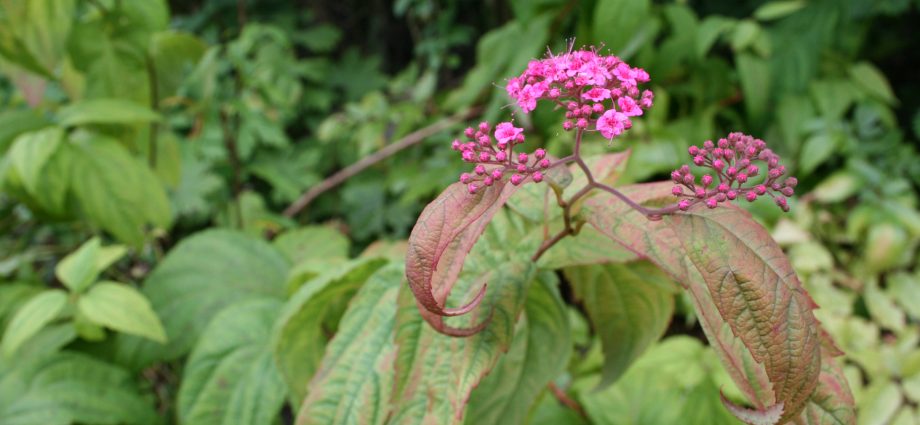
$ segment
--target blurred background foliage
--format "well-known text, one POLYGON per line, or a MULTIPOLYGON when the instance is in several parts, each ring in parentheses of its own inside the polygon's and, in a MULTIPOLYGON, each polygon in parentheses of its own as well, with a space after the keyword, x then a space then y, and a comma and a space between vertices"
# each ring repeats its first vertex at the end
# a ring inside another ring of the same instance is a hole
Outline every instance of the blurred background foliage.
MULTIPOLYGON (((0 368, 0 423, 171 423, 231 423, 207 412, 232 397, 204 384, 185 384, 205 367, 243 367, 261 357, 242 348, 268 342, 240 341, 244 363, 219 358, 203 336, 228 332, 209 320, 231 307, 269 331, 272 318, 260 321, 308 279, 365 250, 396 253, 422 208, 465 167, 447 147, 464 122, 442 131, 346 180, 298 212, 284 209, 326 177, 425 126, 474 108, 483 119, 495 120, 511 114, 528 128, 528 144, 546 146, 558 156, 570 149, 560 113, 542 107, 529 116, 514 112, 503 90, 504 78, 519 74, 530 59, 574 46, 594 45, 650 71, 656 104, 622 141, 589 140, 589 152, 632 149, 625 181, 660 180, 686 160, 686 147, 737 130, 763 137, 783 156, 802 182, 790 215, 756 202, 750 208, 786 249, 807 289, 822 308, 815 312, 847 354, 845 370, 859 406, 861 424, 920 424, 920 213, 917 208, 920 185, 920 39, 916 35, 920 0, 672 0, 396 0, 392 1, 166 0, 0 0, 0 324, 4 330, 0 368), (106 301, 153 313, 137 323, 106 307, 106 301), (240 306, 231 302, 268 291, 276 304, 240 306), (163 336, 163 326, 171 336, 177 328, 189 333, 158 350, 147 347, 163 336), (196 281, 192 273, 230 282, 231 290, 196 281), (258 289, 244 285, 247 273, 273 283, 258 289)), ((705 346, 680 334, 700 335, 690 309, 679 303, 666 339, 604 393, 591 390, 600 372, 598 343, 579 312, 572 310, 576 352, 584 358, 567 376, 587 415, 581 418, 545 397, 530 414, 529 423, 689 423, 682 406, 688 394, 712 394, 726 379, 705 371, 719 366, 705 346), (664 387, 651 400, 629 400, 651 380, 664 387), (684 362, 700 358, 671 377, 656 365, 684 362)), ((287 423, 298 405, 285 403, 284 376, 277 397, 264 402, 266 423, 287 423)), ((731 423, 717 402, 696 423, 731 423)))

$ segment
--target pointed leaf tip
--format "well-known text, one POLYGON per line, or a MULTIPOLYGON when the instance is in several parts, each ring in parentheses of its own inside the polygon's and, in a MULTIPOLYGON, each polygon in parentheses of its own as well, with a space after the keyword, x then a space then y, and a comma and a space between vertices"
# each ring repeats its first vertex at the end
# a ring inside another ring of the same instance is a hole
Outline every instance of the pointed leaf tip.
POLYGON ((723 404, 730 413, 743 422, 749 425, 774 425, 778 424, 782 416, 784 409, 784 403, 780 402, 762 410, 745 408, 734 403, 725 397, 724 393, 720 389, 720 398, 723 404))

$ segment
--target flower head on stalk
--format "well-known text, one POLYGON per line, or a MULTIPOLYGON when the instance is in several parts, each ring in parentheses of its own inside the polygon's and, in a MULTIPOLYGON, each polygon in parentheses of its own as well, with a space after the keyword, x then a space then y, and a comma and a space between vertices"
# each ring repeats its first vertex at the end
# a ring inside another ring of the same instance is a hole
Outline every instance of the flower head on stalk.
POLYGON ((783 211, 789 211, 787 198, 793 195, 798 180, 794 177, 786 177, 786 168, 779 163, 780 157, 767 147, 764 141, 738 132, 734 132, 716 142, 707 141, 701 146, 692 146, 687 150, 696 166, 712 169, 713 173, 703 175, 698 179, 691 171, 689 166, 685 165, 671 173, 671 178, 676 184, 672 190, 673 194, 681 198, 678 205, 680 210, 686 211, 695 204, 702 203, 709 208, 715 208, 721 203, 741 198, 751 202, 762 196, 770 196, 783 211), (766 170, 761 169, 765 165, 766 170))
POLYGON ((584 49, 557 55, 550 55, 543 59, 531 61, 523 74, 510 79, 506 85, 506 90, 525 114, 535 109, 538 100, 548 100, 566 110, 563 126, 565 130, 578 129, 599 131, 603 137, 611 140, 630 128, 632 124, 630 117, 641 116, 652 104, 654 94, 649 90, 640 91, 639 85, 650 80, 648 73, 640 68, 634 68, 614 55, 599 55, 595 49, 584 49))
POLYGON ((525 139, 522 128, 514 127, 512 122, 502 122, 496 125, 493 132, 489 123, 483 121, 475 128, 467 128, 464 133, 467 141, 454 140, 451 147, 460 153, 465 162, 476 164, 471 172, 461 174, 459 181, 467 185, 470 195, 484 187, 491 186, 507 177, 512 185, 520 185, 529 179, 538 183, 544 179, 543 172, 551 165, 544 149, 540 148, 529 154, 523 152, 515 153, 514 146, 523 143, 525 139))

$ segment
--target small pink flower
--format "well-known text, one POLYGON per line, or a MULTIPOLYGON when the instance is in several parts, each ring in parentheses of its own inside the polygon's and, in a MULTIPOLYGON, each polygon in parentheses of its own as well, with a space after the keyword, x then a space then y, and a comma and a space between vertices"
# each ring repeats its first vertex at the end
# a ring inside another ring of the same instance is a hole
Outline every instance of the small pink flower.
POLYGON ((616 101, 621 111, 627 116, 640 116, 644 113, 642 110, 632 97, 621 97, 616 101))
POLYGON ((582 98, 590 100, 594 102, 600 102, 611 97, 610 89, 601 88, 599 87, 595 87, 582 94, 582 98))
POLYGON ((517 136, 523 134, 523 128, 518 128, 513 126, 512 122, 502 122, 497 125, 495 129, 494 136, 499 142, 507 143, 514 140, 517 136))
POLYGON ((597 121, 596 126, 597 130, 601 132, 602 136, 611 140, 622 133, 627 128, 626 124, 629 120, 627 116, 621 112, 612 109, 605 112, 597 121))

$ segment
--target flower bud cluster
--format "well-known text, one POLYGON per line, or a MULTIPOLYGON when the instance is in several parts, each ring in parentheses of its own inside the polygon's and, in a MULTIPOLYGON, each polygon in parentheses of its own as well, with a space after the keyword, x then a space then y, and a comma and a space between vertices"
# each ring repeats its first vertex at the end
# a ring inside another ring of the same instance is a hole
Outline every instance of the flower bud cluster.
POLYGON ((687 150, 696 166, 711 169, 714 173, 704 175, 698 179, 691 171, 690 166, 684 165, 670 174, 672 179, 676 184, 672 190, 673 195, 680 197, 679 209, 685 211, 697 203, 703 203, 709 208, 715 208, 721 203, 741 198, 753 203, 760 196, 770 196, 783 211, 789 211, 787 198, 793 195, 798 180, 794 177, 785 177, 786 168, 779 163, 780 157, 767 147, 764 141, 738 132, 734 132, 716 142, 706 141, 702 147, 692 146, 687 150))
POLYGON ((611 140, 630 128, 632 124, 630 117, 641 116, 653 103, 653 92, 649 90, 640 91, 639 84, 648 82, 650 78, 647 72, 640 68, 634 68, 614 55, 600 55, 594 50, 578 50, 559 55, 550 55, 545 59, 531 61, 523 74, 508 81, 506 88, 509 95, 526 114, 535 108, 538 100, 549 100, 566 110, 563 126, 564 130, 597 130, 604 137, 611 140))
POLYGON ((474 194, 481 188, 491 186, 507 178, 512 185, 520 185, 529 178, 534 182, 540 183, 544 178, 543 172, 551 165, 544 149, 540 148, 529 154, 523 152, 515 153, 514 146, 523 143, 525 139, 522 128, 514 127, 511 122, 502 122, 496 126, 493 133, 489 123, 483 121, 475 128, 470 127, 465 130, 464 135, 467 141, 453 140, 452 149, 459 152, 465 162, 476 164, 472 172, 461 174, 459 181, 466 184, 470 194, 474 194))

